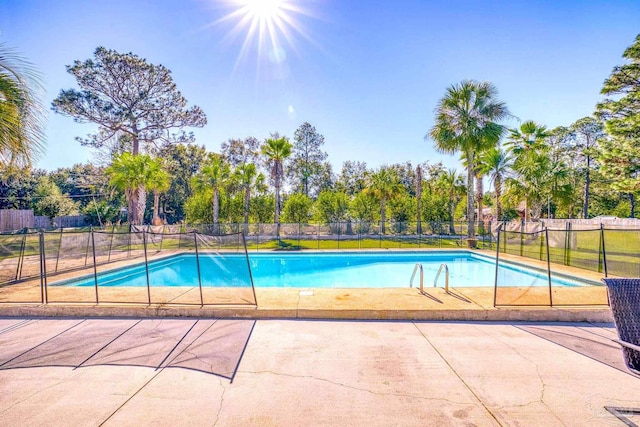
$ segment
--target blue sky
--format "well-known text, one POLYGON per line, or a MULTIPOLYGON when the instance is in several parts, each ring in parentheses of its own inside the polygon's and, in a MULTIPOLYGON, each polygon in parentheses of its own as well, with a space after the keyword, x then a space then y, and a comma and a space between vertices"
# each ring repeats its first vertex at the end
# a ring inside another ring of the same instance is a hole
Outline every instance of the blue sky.
MULTIPOLYGON (((197 142, 216 152, 224 140, 254 136, 262 140, 274 132, 291 137, 299 125, 308 120, 325 138, 325 150, 338 173, 344 160, 364 160, 371 167, 398 162, 442 161, 448 167, 460 167, 458 157, 438 154, 424 137, 433 124, 435 106, 447 87, 464 79, 492 81, 513 114, 522 120, 533 120, 551 127, 569 124, 593 112, 603 82, 640 30, 640 1, 551 1, 303 0, 286 2, 297 10, 287 12, 291 24, 285 25, 289 43, 280 35, 278 48, 257 50, 257 37, 250 39, 243 55, 239 55, 246 37, 246 27, 232 31, 240 19, 219 20, 240 7, 237 1, 193 0, 124 0, 98 1, 0 0, 0 41, 16 48, 42 71, 47 91, 45 103, 48 108, 61 89, 77 87, 64 66, 91 57, 97 45, 135 54, 168 67, 179 89, 192 105, 199 105, 208 116, 208 126, 194 130, 197 142)), ((36 165, 49 170, 92 160, 92 151, 73 140, 92 131, 92 125, 82 125, 49 111, 46 154, 36 165)))

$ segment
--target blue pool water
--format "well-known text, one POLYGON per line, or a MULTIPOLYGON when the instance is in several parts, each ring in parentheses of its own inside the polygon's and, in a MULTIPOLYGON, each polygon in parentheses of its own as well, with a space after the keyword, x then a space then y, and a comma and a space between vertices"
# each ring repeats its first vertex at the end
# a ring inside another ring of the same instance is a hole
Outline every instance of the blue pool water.
MULTIPOLYGON (((374 288, 407 287, 416 263, 421 263, 424 270, 424 286, 431 286, 441 264, 446 263, 450 271, 450 287, 479 287, 494 286, 495 272, 495 259, 465 251, 448 252, 400 252, 280 253, 268 253, 250 254, 249 259, 255 287, 330 288, 374 288)), ((149 285, 154 286, 198 286, 198 267, 201 273, 202 287, 229 286, 251 286, 247 259, 244 254, 200 254, 199 256, 199 267, 194 254, 184 254, 149 262, 149 285)), ((498 286, 548 286, 546 272, 500 262, 498 286)), ((147 278, 145 266, 141 264, 98 274, 98 286, 147 286, 147 278)), ((591 284, 565 277, 552 277, 552 286, 583 286, 591 284)), ((83 286, 95 286, 94 275, 57 284, 83 286)), ((414 286, 419 286, 419 275, 415 275, 414 286)), ((437 284, 444 287, 444 273, 437 284)))

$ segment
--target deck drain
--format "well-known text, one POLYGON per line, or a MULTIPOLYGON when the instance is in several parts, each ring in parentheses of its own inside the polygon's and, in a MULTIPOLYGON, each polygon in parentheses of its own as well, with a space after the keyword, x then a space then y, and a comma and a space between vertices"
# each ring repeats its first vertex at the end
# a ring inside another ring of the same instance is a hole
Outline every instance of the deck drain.
POLYGON ((312 290, 301 290, 299 293, 300 296, 312 296, 314 295, 314 291, 312 290))

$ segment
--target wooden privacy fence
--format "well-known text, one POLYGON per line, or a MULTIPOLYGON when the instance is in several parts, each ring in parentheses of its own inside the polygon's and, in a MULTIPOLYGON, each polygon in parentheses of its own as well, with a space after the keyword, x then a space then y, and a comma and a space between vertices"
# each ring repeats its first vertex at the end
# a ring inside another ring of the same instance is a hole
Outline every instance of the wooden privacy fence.
POLYGON ((31 229, 36 228, 41 229, 85 227, 89 226, 85 215, 72 215, 55 217, 52 221, 49 217, 43 216, 35 216, 33 210, 1 209, 0 212, 0 232, 18 231, 27 228, 31 229))
POLYGON ((34 228, 35 224, 35 218, 33 210, 21 210, 13 209, 9 210, 3 208, 0 212, 0 231, 9 231, 20 230, 26 228, 34 228))

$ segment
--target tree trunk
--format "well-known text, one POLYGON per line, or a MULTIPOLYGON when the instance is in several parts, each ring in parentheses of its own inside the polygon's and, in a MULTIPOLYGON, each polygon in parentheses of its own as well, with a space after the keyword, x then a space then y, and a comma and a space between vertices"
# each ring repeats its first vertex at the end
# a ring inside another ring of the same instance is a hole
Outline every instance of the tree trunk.
POLYGON ((630 218, 635 218, 635 197, 633 193, 631 193, 629 194, 630 204, 630 218))
POLYGON ((218 224, 219 214, 219 190, 216 186, 214 189, 213 198, 213 224, 216 225, 218 224))
POLYGON ((158 191, 154 190, 154 196, 153 215, 153 219, 155 223, 157 217, 158 219, 159 217, 159 202, 160 194, 158 191))
POLYGON ((250 194, 251 190, 249 185, 247 185, 245 189, 244 211, 244 224, 245 234, 248 234, 249 212, 250 204, 250 194))
POLYGON ((134 211, 133 224, 138 225, 143 224, 144 219, 144 215, 146 204, 146 192, 144 186, 139 186, 137 190, 133 192, 134 197, 133 198, 134 211))
POLYGON ((386 219, 386 199, 383 198, 381 201, 381 234, 385 235, 386 231, 385 227, 386 219))
POLYGON ((279 216, 280 212, 280 178, 278 175, 275 180, 275 189, 276 195, 275 206, 274 221, 276 225, 276 236, 279 236, 280 226, 280 220, 279 216))
POLYGON ((496 177, 494 184, 495 188, 496 198, 496 219, 499 221, 503 220, 502 219, 502 208, 500 198, 501 200, 501 195, 502 183, 500 178, 496 177))
POLYGON ((589 197, 590 177, 590 156, 587 156, 587 166, 585 180, 584 200, 583 213, 583 218, 586 219, 588 218, 589 197))
POLYGON ((449 230, 450 235, 454 235, 456 234, 454 222, 455 207, 454 203, 453 198, 450 197, 449 202, 449 211, 450 215, 449 230))
POLYGON ((475 176, 476 182, 476 192, 475 196, 477 207, 477 212, 478 230, 482 235, 484 226, 483 219, 483 180, 479 175, 475 176))
POLYGON ((474 224, 475 220, 474 209, 474 169, 473 171, 474 159, 473 152, 467 152, 466 156, 468 165, 467 166, 467 210, 468 230, 467 234, 469 238, 475 237, 475 229, 474 224))
POLYGON ((125 194, 127 202, 127 221, 130 225, 134 223, 135 213, 135 195, 134 197, 135 190, 133 189, 126 189, 125 194))
MULTIPOLYGON (((146 204, 146 195, 144 187, 140 187, 132 192, 132 199, 131 203, 133 208, 129 220, 130 224, 139 225, 143 223, 144 212, 146 204)), ((139 154, 139 142, 137 132, 137 128, 134 124, 133 128, 132 143, 132 153, 134 156, 139 154)))
POLYGON ((420 166, 417 166, 416 171, 416 188, 417 210, 417 222, 416 232, 419 236, 422 234, 421 221, 421 207, 422 185, 422 172, 420 166))

